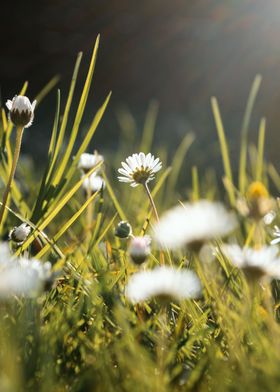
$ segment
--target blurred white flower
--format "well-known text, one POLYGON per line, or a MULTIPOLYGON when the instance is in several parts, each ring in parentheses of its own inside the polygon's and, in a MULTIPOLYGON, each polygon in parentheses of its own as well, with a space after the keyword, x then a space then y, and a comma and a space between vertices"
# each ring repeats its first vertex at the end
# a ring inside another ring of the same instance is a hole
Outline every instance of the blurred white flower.
POLYGON ((271 245, 274 245, 280 243, 280 229, 279 227, 275 225, 274 227, 274 231, 273 234, 276 238, 271 241, 271 245))
POLYGON ((20 225, 15 227, 10 231, 9 235, 9 239, 15 242, 19 245, 22 245, 31 232, 31 228, 27 223, 23 223, 20 225))
POLYGON ((105 189, 106 184, 102 177, 97 175, 94 173, 88 177, 84 180, 82 185, 85 191, 88 192, 94 193, 100 191, 101 189, 105 189))
POLYGON ((132 238, 129 245, 128 252, 130 256, 134 263, 138 264, 142 264, 147 258, 150 255, 151 251, 151 246, 150 248, 151 242, 151 237, 147 235, 141 237, 140 236, 132 238))
POLYGON ((158 157, 155 159, 153 155, 149 152, 146 156, 142 151, 138 154, 134 154, 126 158, 126 162, 121 162, 122 168, 118 169, 118 172, 123 175, 118 177, 120 182, 125 182, 130 183, 131 186, 134 187, 138 186, 140 184, 144 184, 154 179, 154 175, 162 168, 162 164, 158 157))
MULTIPOLYGON (((94 154, 86 153, 81 154, 78 165, 78 168, 82 170, 84 174, 90 170, 100 162, 102 162, 104 161, 104 157, 95 151, 94 154)), ((94 173, 96 174, 98 171, 98 170, 94 173)))
POLYGON ((21 126, 25 128, 27 128, 31 126, 34 118, 34 112, 36 104, 36 100, 35 99, 31 105, 31 103, 28 97, 18 95, 20 96, 16 96, 11 100, 6 101, 6 105, 9 111, 9 117, 13 124, 17 126, 21 126))
POLYGON ((15 295, 21 295, 29 297, 36 295, 38 295, 43 288, 45 282, 46 282, 50 279, 52 274, 51 269, 51 263, 47 262, 43 263, 35 259, 19 258, 13 258, 10 253, 7 244, 0 244, 0 298, 8 298, 15 295))
POLYGON ((276 217, 276 212, 272 210, 266 214, 263 218, 263 220, 266 225, 270 225, 276 217))
POLYGON ((205 200, 201 200, 193 203, 188 203, 175 207, 168 211, 161 217, 160 221, 155 227, 154 237, 159 244, 168 248, 173 249, 181 248, 187 245, 195 250, 199 250, 206 241, 225 236, 235 229, 237 225, 237 221, 234 212, 228 212, 222 204, 218 202, 213 202, 205 200))
POLYGON ((178 300, 182 300, 188 298, 195 298, 201 295, 201 284, 196 274, 190 270, 182 269, 181 270, 169 267, 159 267, 148 271, 141 271, 133 275, 130 279, 126 288, 126 296, 133 304, 145 301, 152 298, 165 298, 178 300))
POLYGON ((231 245, 223 245, 221 249, 224 254, 232 263, 234 265, 240 269, 242 269, 247 276, 254 279, 259 279, 265 277, 276 278, 280 278, 280 259, 278 255, 278 248, 275 246, 264 246, 258 249, 255 249, 247 247, 242 248, 235 244, 231 245))

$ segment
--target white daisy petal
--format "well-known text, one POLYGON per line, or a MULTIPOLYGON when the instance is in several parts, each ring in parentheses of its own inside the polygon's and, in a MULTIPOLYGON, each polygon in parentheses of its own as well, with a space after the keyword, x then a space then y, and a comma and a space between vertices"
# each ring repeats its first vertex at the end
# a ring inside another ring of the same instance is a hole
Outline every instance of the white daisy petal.
POLYGON ((186 203, 182 206, 178 206, 168 211, 161 217, 160 221, 155 227, 155 240, 161 245, 171 249, 175 249, 194 244, 203 243, 209 240, 225 236, 235 229, 237 225, 237 221, 234 213, 227 211, 221 203, 204 200, 201 200, 194 203, 186 203))
POLYGON ((126 288, 126 296, 134 304, 139 303, 154 298, 163 297, 178 300, 183 300, 187 298, 195 298, 200 296, 201 292, 201 284, 196 274, 189 270, 183 269, 179 270, 169 267, 159 267, 148 271, 141 271, 133 275, 130 279, 126 288))
POLYGON ((156 160, 149 152, 146 156, 142 151, 138 154, 134 153, 133 155, 126 158, 126 162, 121 162, 122 168, 118 169, 118 172, 127 177, 129 177, 134 187, 139 184, 144 184, 154 179, 154 174, 161 169, 162 165, 158 157, 156 160))

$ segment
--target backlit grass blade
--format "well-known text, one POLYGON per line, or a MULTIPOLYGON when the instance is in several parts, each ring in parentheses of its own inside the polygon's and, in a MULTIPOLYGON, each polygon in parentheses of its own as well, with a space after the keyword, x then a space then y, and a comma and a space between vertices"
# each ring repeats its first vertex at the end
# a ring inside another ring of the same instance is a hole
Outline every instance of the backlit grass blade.
POLYGON ((172 170, 170 174, 169 179, 167 183, 167 188, 169 192, 174 191, 179 175, 183 162, 188 151, 195 139, 194 134, 190 133, 188 133, 183 139, 178 148, 175 152, 174 157, 171 164, 172 170))
POLYGON ((73 149, 77 136, 85 108, 88 96, 95 67, 99 42, 99 36, 98 36, 94 47, 90 65, 87 76, 82 93, 78 107, 75 118, 74 123, 68 144, 60 165, 54 178, 54 184, 58 183, 62 177, 73 149))
MULTIPOLYGON (((52 203, 52 208, 50 208, 49 214, 45 217, 43 217, 41 221, 38 225, 38 230, 43 231, 48 225, 57 215, 61 210, 68 202, 81 186, 85 179, 91 175, 101 164, 101 162, 98 164, 82 177, 62 199, 56 204, 52 203)), ((25 242, 22 247, 22 250, 25 250, 32 242, 36 237, 36 234, 32 234, 25 242)))
MULTIPOLYGON (((91 197, 86 200, 86 201, 78 211, 67 221, 66 222, 55 235, 52 240, 53 243, 56 243, 59 239, 80 216, 82 213, 87 207, 96 197, 98 193, 94 193, 91 197)), ((48 244, 41 249, 41 250, 36 256, 38 259, 42 257, 51 247, 51 246, 52 245, 48 244)))
POLYGON ((113 217, 109 222, 101 234, 97 239, 94 245, 94 247, 95 249, 98 245, 103 239, 113 224, 118 214, 116 213, 113 217))
POLYGON ((52 170, 54 170, 54 165, 56 164, 58 155, 61 149, 68 120, 70 110, 74 93, 78 74, 81 61, 82 57, 82 53, 80 52, 77 57, 76 63, 75 65, 73 74, 66 104, 58 137, 54 154, 52 160, 52 170))
POLYGON ((155 128, 156 121, 158 113, 159 107, 159 106, 158 102, 154 101, 152 101, 149 106, 146 117, 143 131, 142 140, 140 146, 140 151, 147 153, 151 150, 155 128))
POLYGON ((192 169, 192 200, 195 201, 199 200, 200 196, 199 183, 198 170, 196 166, 193 166, 192 169))
POLYGON ((248 134, 251 116, 254 105, 260 86, 262 79, 261 75, 256 75, 249 95, 244 115, 241 131, 240 157, 239 166, 239 189, 242 194, 245 192, 246 182, 246 166, 247 156, 248 134))
POLYGON ((37 105, 41 103, 41 102, 49 93, 57 84, 61 78, 57 75, 51 79, 47 84, 39 93, 35 98, 37 102, 37 105))
POLYGON ((264 117, 263 119, 261 119, 259 131, 258 148, 257 160, 256 167, 256 179, 257 181, 261 181, 262 179, 263 170, 264 150, 265 137, 266 125, 266 121, 264 117))
MULTIPOLYGON (((223 125, 218 104, 216 97, 212 97, 211 100, 212 109, 216 126, 217 131, 219 139, 221 153, 222 155, 223 163, 225 174, 228 180, 233 184, 233 180, 231 167, 228 147, 223 125)), ((235 202, 235 197, 234 192, 231 191, 231 188, 228 188, 228 194, 229 200, 231 205, 234 206, 235 202)))
POLYGON ((111 185, 105 173, 103 173, 104 178, 106 183, 106 187, 110 197, 118 213, 121 220, 127 221, 126 215, 125 214, 121 206, 120 205, 111 185))

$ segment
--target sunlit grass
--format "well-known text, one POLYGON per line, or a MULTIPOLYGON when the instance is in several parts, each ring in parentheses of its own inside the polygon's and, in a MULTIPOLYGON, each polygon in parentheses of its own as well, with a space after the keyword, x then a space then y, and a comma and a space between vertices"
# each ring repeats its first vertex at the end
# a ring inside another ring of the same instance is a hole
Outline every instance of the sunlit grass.
MULTIPOLYGON (((275 391, 279 389, 280 341, 279 310, 279 282, 253 283, 221 253, 223 243, 219 237, 210 244, 216 251, 213 262, 205 261, 203 256, 189 250, 172 251, 152 243, 152 252, 145 265, 140 267, 133 264, 127 251, 129 240, 115 237, 115 228, 120 220, 130 221, 135 236, 153 233, 156 222, 151 205, 142 186, 134 189, 117 181, 117 169, 125 158, 135 152, 152 152, 163 161, 163 168, 151 184, 151 194, 161 217, 165 210, 186 200, 186 192, 180 193, 177 179, 192 178, 192 184, 188 190, 189 200, 194 202, 202 198, 214 199, 219 193, 224 204, 237 213, 239 226, 224 242, 233 242, 258 248, 269 244, 273 236, 273 225, 278 223, 278 207, 274 196, 266 197, 267 206, 273 199, 276 218, 267 226, 256 213, 255 197, 247 192, 251 183, 256 180, 269 189, 271 183, 275 189, 280 190, 280 176, 273 164, 265 161, 265 120, 261 119, 256 147, 248 145, 248 134, 251 114, 260 84, 260 76, 256 78, 250 93, 241 133, 240 163, 232 163, 226 133, 217 99, 211 101, 224 170, 223 189, 217 189, 216 181, 208 170, 200 171, 192 165, 185 171, 184 160, 195 139, 193 133, 186 134, 171 160, 167 159, 168 141, 161 140, 161 147, 154 146, 153 137, 159 107, 154 101, 150 105, 141 135, 136 135, 133 117, 125 111, 119 114, 121 146, 110 158, 96 165, 82 177, 77 167, 81 155, 94 149, 94 137, 110 99, 110 92, 85 131, 83 120, 94 71, 99 40, 97 39, 77 109, 72 103, 82 55, 78 55, 65 107, 61 108, 60 91, 57 92, 57 103, 53 102, 54 118, 44 171, 39 184, 31 173, 16 172, 1 227, 2 242, 14 226, 26 221, 32 228, 32 233, 20 247, 10 246, 16 256, 35 257, 42 261, 51 261, 55 281, 37 298, 15 297, 1 300, 0 369, 0 391, 256 391, 275 391), (153 300, 133 306, 125 296, 125 287, 131 275, 142 268, 151 269, 163 263, 168 266, 195 270, 204 289, 201 298, 163 303, 153 300), (106 188, 89 196, 82 191, 83 180, 99 169, 106 184, 106 188), (85 135, 79 146, 75 141, 82 130, 85 135), (233 167, 239 166, 238 179, 233 176, 233 167), (74 122, 70 125, 69 112, 75 112, 74 122), (91 220, 86 218, 90 210, 91 220)), ((12 165, 13 128, 3 107, 0 125, 0 172, 2 193, 7 182, 12 165)), ((44 96, 57 84, 55 78, 37 97, 38 104, 44 105, 44 96)), ((28 85, 24 84, 20 94, 28 94, 28 85)))

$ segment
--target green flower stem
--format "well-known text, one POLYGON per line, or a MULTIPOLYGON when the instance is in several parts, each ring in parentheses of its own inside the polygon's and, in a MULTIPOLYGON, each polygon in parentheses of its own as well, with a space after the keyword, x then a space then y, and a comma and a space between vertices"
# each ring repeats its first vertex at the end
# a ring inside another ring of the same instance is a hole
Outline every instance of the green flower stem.
POLYGON ((157 210, 152 196, 148 186, 147 182, 146 182, 143 184, 146 191, 151 204, 153 210, 157 220, 159 223, 159 218, 157 210))
POLYGON ((4 213, 8 198, 11 188, 12 182, 14 178, 15 173, 19 157, 21 146, 22 138, 24 127, 17 127, 16 136, 16 141, 12 166, 9 178, 3 196, 2 201, 2 205, 0 213, 0 225, 1 225, 4 213))

